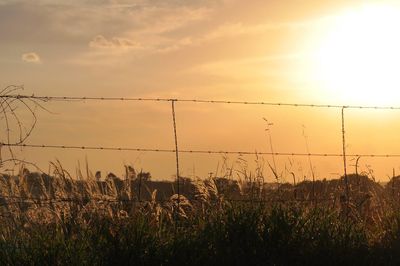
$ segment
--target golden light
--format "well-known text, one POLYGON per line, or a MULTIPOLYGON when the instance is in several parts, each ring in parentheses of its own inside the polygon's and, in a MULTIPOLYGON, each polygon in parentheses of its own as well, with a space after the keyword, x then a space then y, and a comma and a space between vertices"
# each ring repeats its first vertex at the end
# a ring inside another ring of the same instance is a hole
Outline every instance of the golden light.
POLYGON ((384 105, 395 104, 400 105, 400 9, 393 6, 369 5, 343 13, 333 18, 332 23, 323 34, 322 41, 318 44, 314 57, 315 68, 313 72, 319 81, 319 86, 324 88, 324 93, 335 99, 347 104, 384 105))

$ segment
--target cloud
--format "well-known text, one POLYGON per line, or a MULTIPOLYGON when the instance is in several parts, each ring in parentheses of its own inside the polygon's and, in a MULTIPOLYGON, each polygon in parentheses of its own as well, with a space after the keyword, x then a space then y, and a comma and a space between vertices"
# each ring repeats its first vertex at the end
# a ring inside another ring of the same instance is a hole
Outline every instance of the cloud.
MULTIPOLYGON (((95 31, 85 30, 86 34, 94 33, 92 38, 87 45, 90 49, 83 52, 73 58, 70 62, 87 65, 91 63, 98 65, 103 61, 106 65, 110 65, 112 61, 116 60, 120 63, 124 60, 128 61, 134 58, 140 57, 160 52, 165 52, 179 48, 178 46, 186 45, 185 41, 190 41, 190 37, 183 40, 179 37, 186 34, 192 25, 207 19, 211 11, 210 7, 184 6, 172 6, 163 4, 151 6, 147 5, 134 8, 113 8, 110 10, 103 10, 107 14, 96 16, 98 21, 98 17, 107 18, 101 20, 113 21, 112 25, 118 24, 119 25, 115 30, 108 24, 95 31), (127 56, 121 59, 121 55, 127 56)), ((95 25, 95 23, 82 23, 87 24, 95 25)))
POLYGON ((41 60, 38 54, 34 52, 28 52, 30 53, 26 53, 22 54, 22 57, 21 57, 23 61, 30 63, 37 63, 35 64, 41 63, 41 60))
POLYGON ((235 38, 246 35, 249 36, 258 36, 261 34, 265 34, 272 31, 293 30, 299 30, 307 28, 314 28, 322 25, 331 19, 330 15, 324 17, 314 18, 309 20, 285 22, 262 23, 256 24, 249 24, 238 22, 228 22, 220 24, 200 35, 194 36, 185 36, 181 39, 171 40, 164 46, 159 48, 157 51, 163 53, 173 52, 186 47, 203 45, 217 40, 229 38, 235 38))
POLYGON ((110 39, 108 39, 102 35, 96 35, 89 43, 89 47, 93 48, 106 49, 136 49, 141 47, 140 43, 131 40, 126 38, 114 37, 110 39))
POLYGON ((145 47, 147 40, 155 35, 159 35, 187 27, 196 22, 206 18, 215 5, 211 0, 202 1, 198 0, 185 1, 181 0, 134 0, 130 1, 120 0, 72 0, 67 2, 59 0, 37 0, 34 5, 26 0, 0 0, 0 33, 2 43, 34 43, 41 44, 44 38, 48 44, 70 44, 76 47, 94 36, 101 35, 107 37, 123 37, 129 39, 139 40, 145 47), (40 28, 40 31, 31 30, 40 28))

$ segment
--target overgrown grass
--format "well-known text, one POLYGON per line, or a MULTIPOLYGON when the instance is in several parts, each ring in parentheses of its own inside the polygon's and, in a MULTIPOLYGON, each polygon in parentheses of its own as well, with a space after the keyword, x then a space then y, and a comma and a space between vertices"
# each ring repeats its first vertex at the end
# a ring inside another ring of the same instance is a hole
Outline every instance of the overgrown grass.
POLYGON ((133 217, 108 217, 94 213, 85 219, 77 219, 73 217, 57 222, 37 223, 22 221, 18 224, 1 228, 0 257, 2 264, 17 265, 351 265, 399 264, 400 253, 400 214, 387 219, 378 241, 372 241, 372 232, 361 222, 356 222, 343 218, 336 211, 325 209, 300 207, 296 205, 277 205, 273 206, 241 204, 226 204, 217 211, 197 212, 187 218, 182 218, 176 223, 166 220, 160 223, 152 223, 148 213, 138 212, 133 217))
POLYGON ((343 180, 319 181, 310 186, 310 182, 300 182, 295 187, 288 184, 266 190, 262 183, 249 179, 240 187, 229 179, 186 180, 181 186, 186 189, 178 205, 176 193, 161 200, 157 198, 157 189, 149 182, 137 183, 138 178, 129 179, 129 174, 124 180, 110 178, 100 182, 90 175, 84 180, 74 180, 60 165, 55 167, 54 177, 32 173, 21 173, 18 177, 4 176, 0 179, 0 265, 400 265, 400 207, 394 181, 387 190, 365 176, 350 175, 350 202, 342 201, 343 180), (146 199, 138 197, 137 184, 147 187, 146 199))

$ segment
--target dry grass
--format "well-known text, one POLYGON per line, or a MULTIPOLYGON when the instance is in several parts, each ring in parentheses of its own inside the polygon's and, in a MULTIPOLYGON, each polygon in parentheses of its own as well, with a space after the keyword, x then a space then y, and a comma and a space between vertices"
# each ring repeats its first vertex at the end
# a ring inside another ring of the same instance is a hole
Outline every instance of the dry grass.
POLYGON ((263 260, 270 260, 272 264, 284 264, 299 256, 304 256, 301 261, 308 264, 315 263, 308 256, 314 257, 322 252, 335 256, 342 255, 346 263, 360 252, 376 256, 374 261, 387 263, 383 255, 394 250, 400 242, 400 220, 398 199, 400 194, 400 182, 396 176, 385 188, 366 176, 349 174, 350 194, 350 205, 343 200, 343 179, 317 181, 313 184, 307 180, 294 185, 288 184, 268 185, 263 183, 262 170, 253 175, 248 171, 239 171, 239 182, 232 178, 232 172, 221 178, 210 177, 205 180, 181 178, 181 195, 175 194, 176 188, 174 183, 164 182, 153 182, 131 171, 126 171, 126 176, 121 179, 110 175, 101 181, 87 169, 85 176, 78 170, 78 178, 74 178, 57 162, 52 164, 52 175, 32 173, 22 168, 17 176, 0 175, 0 239, 1 255, 8 259, 6 265, 18 258, 22 264, 34 258, 37 264, 93 264, 126 263, 126 259, 132 263, 172 264, 171 259, 181 256, 188 260, 175 262, 188 263, 190 256, 199 259, 192 264, 222 263, 221 258, 225 256, 237 258, 237 263, 246 261, 248 254, 256 256, 248 263, 257 264, 263 260), (105 254, 96 254, 98 248, 107 249, 105 254), (88 258, 92 256, 97 257, 92 263, 88 258), (176 250, 181 250, 184 254, 178 255, 176 250), (340 245, 348 245, 343 251, 340 245), (40 250, 33 253, 32 248, 40 250), (230 251, 224 249, 225 244, 230 251))

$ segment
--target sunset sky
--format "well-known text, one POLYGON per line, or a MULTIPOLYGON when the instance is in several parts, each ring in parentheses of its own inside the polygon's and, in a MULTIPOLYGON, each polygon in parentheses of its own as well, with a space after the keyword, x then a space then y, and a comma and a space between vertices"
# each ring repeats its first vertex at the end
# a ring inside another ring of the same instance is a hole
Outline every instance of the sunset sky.
MULTIPOLYGON (((24 85, 26 94, 61 96, 138 97, 256 101, 321 104, 400 105, 400 50, 400 5, 395 1, 330 1, 310 0, 306 1, 168 0, 115 1, 109 0, 64 1, 50 0, 24 1, 0 0, 0 88, 10 85, 24 85)), ((308 152, 323 153, 341 153, 341 132, 340 109, 329 109, 177 103, 177 128, 180 149, 220 150, 271 151, 264 118, 273 123, 270 130, 274 152, 308 152)), ((27 143, 63 145, 79 145, 174 149, 171 109, 169 103, 135 102, 87 102, 45 104, 53 113, 39 111, 38 116, 39 122, 27 143)), ((123 173, 123 164, 133 164, 135 168, 152 172, 155 178, 168 179, 174 175, 174 154, 27 149, 17 153, 19 157, 36 163, 46 171, 49 162, 58 158, 74 176, 79 160, 82 168, 86 157, 92 171, 123 173)), ((400 111, 348 110, 346 115, 348 153, 400 153, 398 116, 400 111)), ((222 171, 223 160, 221 155, 181 155, 182 175, 204 177, 210 172, 222 171)), ((387 180, 393 166, 400 174, 399 159, 376 159, 360 158, 360 170, 374 169, 378 179, 387 180)), ((344 171, 340 158, 312 158, 311 162, 319 178, 335 178, 344 171)), ((294 171, 298 177, 311 174, 308 158, 289 157, 276 158, 279 171, 294 171)), ((271 156, 265 156, 265 174, 270 182, 274 180, 266 162, 272 162, 271 156)), ((255 156, 244 156, 253 172, 255 156)), ((238 156, 231 156, 229 165, 237 161, 238 156)), ((349 159, 349 168, 354 172, 353 161, 349 159)))

